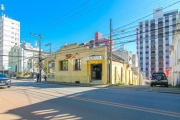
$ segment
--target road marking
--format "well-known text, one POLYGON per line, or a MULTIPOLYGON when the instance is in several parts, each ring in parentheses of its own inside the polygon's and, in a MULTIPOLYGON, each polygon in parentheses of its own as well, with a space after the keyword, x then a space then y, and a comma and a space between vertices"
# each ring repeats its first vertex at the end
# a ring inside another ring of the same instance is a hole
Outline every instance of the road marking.
POLYGON ((122 108, 130 109, 135 110, 147 112, 152 113, 164 115, 169 116, 176 117, 180 118, 180 113, 168 111, 163 110, 159 110, 155 109, 142 107, 130 105, 117 103, 110 102, 99 100, 92 99, 79 97, 75 97, 72 95, 73 96, 68 96, 64 94, 53 92, 47 91, 40 89, 33 89, 31 88, 17 87, 22 89, 25 90, 32 91, 38 93, 44 94, 57 97, 63 97, 71 99, 79 100, 89 102, 101 104, 111 106, 122 108))

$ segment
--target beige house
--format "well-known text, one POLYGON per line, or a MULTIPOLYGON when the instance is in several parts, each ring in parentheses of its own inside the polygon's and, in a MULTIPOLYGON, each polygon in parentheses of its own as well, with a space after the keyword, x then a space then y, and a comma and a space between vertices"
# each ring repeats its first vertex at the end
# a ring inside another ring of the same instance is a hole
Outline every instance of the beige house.
POLYGON ((47 75, 48 77, 47 81, 54 81, 70 83, 84 83, 89 84, 93 83, 104 84, 113 84, 120 83, 130 85, 128 84, 139 85, 140 83, 139 74, 135 75, 131 69, 129 65, 125 64, 123 59, 113 54, 112 57, 113 58, 112 65, 112 78, 110 81, 109 74, 109 65, 110 67, 109 53, 107 53, 107 49, 105 46, 92 48, 89 48, 89 46, 74 44, 69 44, 64 46, 63 46, 54 54, 48 57, 48 71, 47 75))

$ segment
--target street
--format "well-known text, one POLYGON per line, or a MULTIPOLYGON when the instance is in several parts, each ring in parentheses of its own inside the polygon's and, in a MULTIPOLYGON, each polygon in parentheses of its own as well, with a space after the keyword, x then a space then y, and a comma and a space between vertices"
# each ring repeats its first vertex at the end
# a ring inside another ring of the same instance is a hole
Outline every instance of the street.
POLYGON ((180 94, 175 94, 152 92, 121 89, 114 89, 89 87, 67 86, 53 84, 37 83, 32 81, 28 81, 12 80, 12 88, 0 87, 0 120, 41 120, 45 119, 56 120, 65 120, 69 119, 73 120, 77 120, 81 119, 86 120, 180 120, 180 94))

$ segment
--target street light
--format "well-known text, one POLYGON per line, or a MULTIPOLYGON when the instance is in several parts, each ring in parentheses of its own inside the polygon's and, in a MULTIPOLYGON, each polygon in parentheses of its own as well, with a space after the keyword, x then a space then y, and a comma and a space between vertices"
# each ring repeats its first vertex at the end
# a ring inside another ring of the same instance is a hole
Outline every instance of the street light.
MULTIPOLYGON (((34 36, 39 38, 39 65, 38 63, 39 67, 39 80, 41 83, 41 77, 42 65, 42 61, 41 54, 41 50, 42 36, 40 34, 38 35, 30 33, 31 36, 34 36)), ((37 82, 38 82, 38 81, 37 80, 37 82)))

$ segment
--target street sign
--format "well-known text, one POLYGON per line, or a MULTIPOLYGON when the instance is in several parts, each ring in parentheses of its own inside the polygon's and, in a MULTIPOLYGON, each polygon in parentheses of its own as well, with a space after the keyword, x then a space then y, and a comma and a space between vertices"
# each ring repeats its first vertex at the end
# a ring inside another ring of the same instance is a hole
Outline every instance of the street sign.
POLYGON ((42 70, 42 62, 39 62, 39 69, 42 70))

